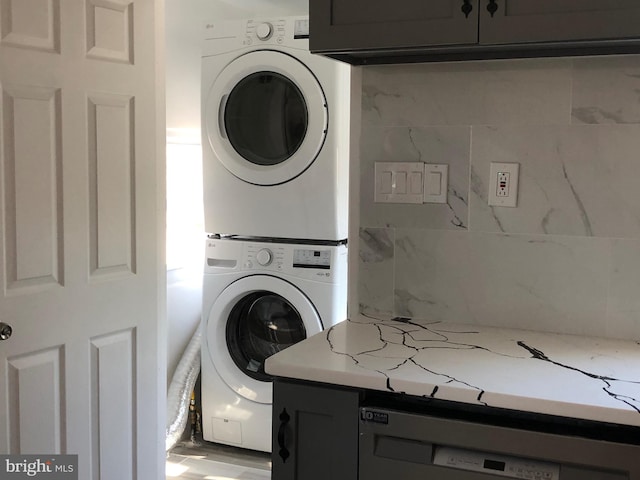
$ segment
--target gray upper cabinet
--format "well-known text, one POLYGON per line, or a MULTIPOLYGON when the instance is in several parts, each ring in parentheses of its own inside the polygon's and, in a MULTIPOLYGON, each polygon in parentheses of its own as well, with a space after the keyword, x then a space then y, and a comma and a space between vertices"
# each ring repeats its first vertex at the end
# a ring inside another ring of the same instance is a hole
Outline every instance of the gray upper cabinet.
POLYGON ((310 50, 315 53, 320 53, 355 64, 394 63, 410 61, 427 61, 535 56, 600 54, 613 53, 640 53, 640 0, 354 0, 310 0, 310 50))
POLYGON ((476 44, 478 40, 478 0, 383 0, 310 0, 310 50, 315 51, 329 51, 340 52, 349 51, 394 50, 413 49, 429 45, 476 44))
POLYGON ((483 0, 480 13, 479 40, 481 44, 502 44, 544 42, 583 41, 634 38, 640 37, 640 2, 636 0, 501 0, 489 1, 483 0))

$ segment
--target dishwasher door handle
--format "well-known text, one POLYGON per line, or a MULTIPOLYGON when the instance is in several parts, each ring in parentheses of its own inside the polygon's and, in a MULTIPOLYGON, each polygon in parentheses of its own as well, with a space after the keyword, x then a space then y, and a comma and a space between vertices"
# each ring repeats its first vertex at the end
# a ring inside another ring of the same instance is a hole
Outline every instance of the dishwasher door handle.
POLYGON ((385 436, 376 436, 374 446, 374 455, 385 458, 402 461, 406 461, 414 463, 432 464, 433 452, 433 444, 404 438, 385 436))

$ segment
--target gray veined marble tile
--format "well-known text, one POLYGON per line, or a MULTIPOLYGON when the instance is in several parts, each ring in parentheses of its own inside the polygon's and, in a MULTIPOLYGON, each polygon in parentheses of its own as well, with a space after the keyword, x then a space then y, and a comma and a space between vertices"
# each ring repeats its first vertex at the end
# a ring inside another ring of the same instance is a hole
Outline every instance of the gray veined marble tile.
POLYGON ((603 335, 605 331, 604 319, 606 314, 609 256, 609 241, 605 239, 559 236, 533 236, 398 229, 396 241, 395 309, 397 314, 426 319, 588 335, 603 335))
POLYGON ((578 125, 574 126, 491 127, 472 127, 472 146, 470 209, 470 229, 474 231, 614 237, 640 237, 640 191, 637 187, 640 170, 640 125, 578 125), (518 208, 492 207, 487 206, 487 194, 490 162, 515 162, 520 164, 518 208))
POLYGON ((394 230, 379 228, 362 228, 360 232, 358 299, 361 313, 370 314, 392 314, 393 310, 394 253, 394 230))
POLYGON ((611 338, 634 339, 640 342, 640 241, 625 239, 612 240, 612 256, 610 277, 609 298, 606 325, 606 336, 611 338))
POLYGON ((520 59, 512 60, 366 67, 363 72, 362 117, 363 125, 393 126, 507 124, 525 125, 534 124, 568 124, 570 120, 571 76, 570 59, 520 59))
POLYGON ((462 287, 456 279, 460 271, 459 265, 471 265, 469 235, 462 232, 450 232, 429 230, 397 229, 396 234, 396 254, 395 313, 404 316, 422 318, 435 321, 452 321, 473 323, 474 317, 468 309, 468 304, 465 300, 462 287))
POLYGON ((446 229, 466 229, 468 224, 469 159, 470 151, 470 127, 364 127, 361 133, 361 150, 360 225, 368 227, 404 227, 446 229), (449 180, 447 204, 400 204, 374 203, 374 195, 375 181, 374 176, 375 162, 388 162, 393 161, 435 163, 449 164, 449 180))
POLYGON ((640 55, 583 58, 574 60, 573 75, 572 122, 576 124, 598 124, 615 123, 619 124, 640 123, 640 55))

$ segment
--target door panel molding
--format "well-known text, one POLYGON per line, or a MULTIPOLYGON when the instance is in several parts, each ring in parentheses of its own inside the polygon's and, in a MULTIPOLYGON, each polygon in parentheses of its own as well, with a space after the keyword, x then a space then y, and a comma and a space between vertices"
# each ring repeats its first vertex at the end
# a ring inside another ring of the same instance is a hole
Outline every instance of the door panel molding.
POLYGON ((134 130, 135 118, 134 97, 119 95, 91 94, 88 99, 89 173, 90 218, 90 271, 92 278, 105 276, 120 277, 136 273, 135 177, 134 130))
POLYGON ((87 57, 100 60, 133 64, 134 60, 133 21, 133 2, 119 2, 108 0, 86 0, 87 23, 86 27, 87 37, 87 57))
POLYGON ((40 454, 44 452, 54 454, 64 454, 66 449, 65 414, 65 370, 64 366, 65 350, 63 345, 41 351, 22 355, 7 359, 8 369, 8 395, 11 400, 9 404, 10 442, 9 452, 13 453, 30 454, 40 454))
POLYGON ((0 43, 3 45, 36 50, 41 50, 54 53, 60 53, 60 0, 2 0, 0 4, 0 43))
POLYGON ((3 161, 2 170, 4 186, 5 282, 5 291, 15 293, 64 284, 64 237, 62 196, 63 192, 62 175, 62 118, 60 89, 25 86, 4 85, 2 92, 2 115, 3 161))
POLYGON ((120 480, 131 480, 136 479, 134 455, 136 440, 137 407, 136 390, 136 328, 126 330, 96 337, 91 340, 92 414, 94 425, 92 443, 93 456, 92 467, 95 478, 116 478, 120 480))

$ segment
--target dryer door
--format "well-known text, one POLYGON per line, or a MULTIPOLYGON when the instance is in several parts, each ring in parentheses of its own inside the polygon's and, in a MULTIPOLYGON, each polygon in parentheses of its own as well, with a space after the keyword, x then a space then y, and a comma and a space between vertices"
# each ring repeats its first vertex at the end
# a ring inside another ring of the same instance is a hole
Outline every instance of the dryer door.
POLYGON ((206 100, 204 126, 210 144, 219 160, 233 175, 246 182, 257 185, 275 185, 287 182, 302 174, 314 161, 321 149, 326 136, 328 120, 327 103, 321 87, 314 75, 305 65, 293 57, 282 52, 263 50, 247 53, 237 58, 226 66, 211 86, 206 100))
POLYGON ((209 313, 207 324, 206 339, 212 362, 225 383, 239 395, 256 402, 268 404, 272 403, 272 389, 271 378, 264 370, 264 361, 270 356, 322 330, 320 317, 310 300, 297 288, 285 280, 267 275, 254 275, 239 279, 225 288, 215 301, 209 313))

